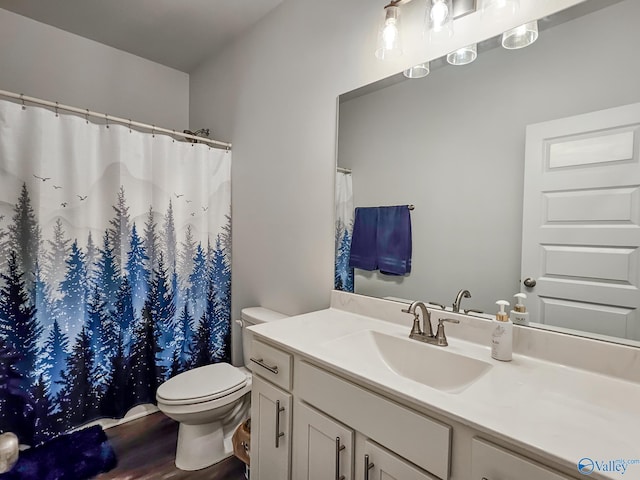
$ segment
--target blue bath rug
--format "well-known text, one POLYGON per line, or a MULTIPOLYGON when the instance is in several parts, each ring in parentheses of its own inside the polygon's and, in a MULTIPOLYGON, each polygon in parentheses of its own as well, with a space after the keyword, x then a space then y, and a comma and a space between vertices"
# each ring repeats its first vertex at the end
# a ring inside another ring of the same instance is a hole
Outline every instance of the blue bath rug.
POLYGON ((21 452, 18 462, 10 472, 0 475, 0 480, 82 480, 94 477, 100 473, 109 471, 115 467, 117 463, 115 454, 101 426, 94 426, 85 429, 58 437, 34 448, 21 452))

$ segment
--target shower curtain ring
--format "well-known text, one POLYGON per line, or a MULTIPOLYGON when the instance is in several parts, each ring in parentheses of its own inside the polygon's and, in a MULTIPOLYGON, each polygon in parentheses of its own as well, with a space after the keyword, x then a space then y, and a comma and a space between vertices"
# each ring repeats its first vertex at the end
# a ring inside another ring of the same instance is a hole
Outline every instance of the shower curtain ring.
POLYGON ((22 110, 26 110, 26 108, 24 98, 24 94, 20 94, 20 97, 22 105, 22 110))
POLYGON ((58 108, 59 104, 58 102, 55 102, 56 106, 55 107, 55 113, 56 117, 60 117, 59 116, 58 108))
MULTIPOLYGON (((172 137, 172 143, 175 143, 175 139, 176 138, 172 137)), ((175 129, 173 129, 173 133, 175 136, 176 132, 175 129)))
POLYGON ((108 114, 105 114, 106 126, 107 129, 109 129, 109 119, 108 114))
POLYGON ((88 121, 89 113, 89 109, 86 109, 85 120, 87 125, 89 123, 88 121))
POLYGON ((129 132, 132 133, 131 127, 132 123, 131 119, 129 119, 129 132))
POLYGON ((152 125, 152 138, 155 138, 155 125, 152 125))

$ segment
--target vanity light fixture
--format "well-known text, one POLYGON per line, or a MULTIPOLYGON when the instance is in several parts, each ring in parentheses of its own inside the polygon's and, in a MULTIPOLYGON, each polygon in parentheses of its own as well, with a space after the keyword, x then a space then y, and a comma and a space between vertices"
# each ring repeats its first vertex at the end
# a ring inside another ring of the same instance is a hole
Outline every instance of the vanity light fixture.
POLYGON ((459 66, 466 65, 472 63, 477 57, 477 44, 473 44, 461 48, 447 55, 447 62, 452 65, 459 66))
POLYGON ((502 16, 513 15, 518 11, 519 7, 519 0, 482 0, 482 11, 483 15, 488 14, 492 16, 502 16))
POLYGON ((427 7, 425 17, 425 28, 429 35, 430 40, 434 41, 449 38, 453 35, 453 20, 454 16, 453 7, 453 0, 427 0, 427 7))
POLYGON ((536 41, 538 37, 538 26, 537 21, 533 21, 507 31, 502 34, 502 46, 506 49, 518 49, 526 47, 530 45, 536 41))
POLYGON ((424 62, 409 68, 403 71, 403 75, 407 78, 412 79, 417 79, 422 78, 427 76, 430 72, 429 62, 424 62))
MULTIPOLYGON (((431 41, 436 41, 449 38, 453 35, 453 20, 476 11, 477 0, 426 0, 425 31, 431 41)), ((378 59, 386 59, 398 57, 402 54, 400 16, 400 6, 408 3, 413 0, 392 0, 384 8, 383 18, 379 29, 375 54, 378 59)))
POLYGON ((378 34, 377 48, 375 53, 376 57, 383 60, 398 57, 402 55, 401 35, 400 10, 398 5, 401 0, 394 0, 384 7, 384 14, 378 34))

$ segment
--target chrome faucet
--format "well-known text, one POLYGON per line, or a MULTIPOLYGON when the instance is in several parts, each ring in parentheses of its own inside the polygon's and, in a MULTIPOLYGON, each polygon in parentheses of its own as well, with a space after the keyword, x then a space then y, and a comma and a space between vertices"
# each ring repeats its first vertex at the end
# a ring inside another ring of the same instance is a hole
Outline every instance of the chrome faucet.
POLYGON ((459 313, 460 311, 460 307, 462 299, 463 298, 471 298, 471 293, 467 290, 463 289, 458 292, 455 300, 452 307, 452 311, 455 313, 459 313))
POLYGON ((430 314, 424 302, 420 301, 413 301, 407 309, 403 309, 402 312, 415 315, 411 331, 409 337, 416 340, 427 343, 439 346, 447 346, 448 342, 445 333, 444 326, 444 322, 456 323, 460 323, 459 320, 446 318, 438 320, 437 332, 434 336, 432 328, 430 314), (418 308, 422 311, 423 321, 423 329, 420 328, 420 324, 419 313, 415 310, 418 308))

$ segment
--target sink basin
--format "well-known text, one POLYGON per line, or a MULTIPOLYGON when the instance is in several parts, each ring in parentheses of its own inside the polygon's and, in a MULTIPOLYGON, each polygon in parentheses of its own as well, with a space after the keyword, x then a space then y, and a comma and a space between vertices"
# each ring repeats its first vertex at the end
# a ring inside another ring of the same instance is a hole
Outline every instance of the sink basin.
POLYGON ((371 330, 366 330, 328 341, 325 346, 338 353, 343 361, 352 364, 366 365, 369 371, 373 368, 382 368, 397 375, 445 392, 458 393, 467 388, 492 368, 490 363, 446 350, 449 347, 440 347, 419 342, 415 340, 390 335, 371 330))

